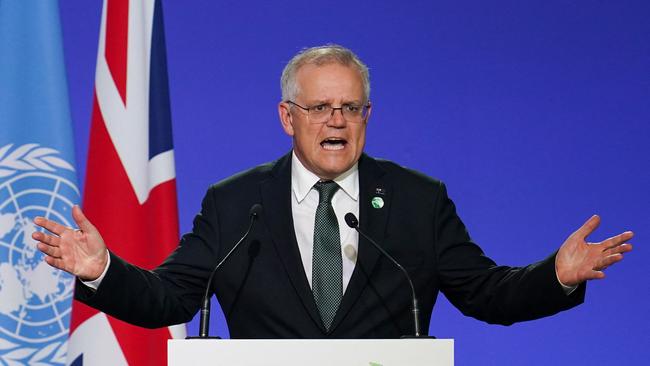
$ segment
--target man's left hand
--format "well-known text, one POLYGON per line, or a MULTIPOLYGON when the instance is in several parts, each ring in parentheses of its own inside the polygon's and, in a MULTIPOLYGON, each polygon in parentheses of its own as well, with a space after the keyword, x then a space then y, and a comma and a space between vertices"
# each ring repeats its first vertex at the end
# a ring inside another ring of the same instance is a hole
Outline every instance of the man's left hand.
POLYGON ((632 245, 626 242, 633 237, 632 231, 627 231, 598 243, 590 243, 586 241, 588 236, 600 225, 600 216, 594 215, 580 228, 565 240, 558 252, 555 263, 557 276, 560 282, 566 286, 575 286, 585 281, 595 279, 601 279, 605 277, 603 270, 623 259, 623 254, 632 250, 632 245))

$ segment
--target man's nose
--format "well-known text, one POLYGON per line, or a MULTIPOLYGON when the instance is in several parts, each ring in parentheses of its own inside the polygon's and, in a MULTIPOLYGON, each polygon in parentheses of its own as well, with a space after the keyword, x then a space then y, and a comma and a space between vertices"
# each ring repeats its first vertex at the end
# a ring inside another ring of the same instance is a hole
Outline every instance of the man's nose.
POLYGON ((338 128, 345 127, 346 123, 347 123, 344 117, 342 112, 342 108, 333 108, 331 117, 330 118, 327 123, 328 126, 338 128))

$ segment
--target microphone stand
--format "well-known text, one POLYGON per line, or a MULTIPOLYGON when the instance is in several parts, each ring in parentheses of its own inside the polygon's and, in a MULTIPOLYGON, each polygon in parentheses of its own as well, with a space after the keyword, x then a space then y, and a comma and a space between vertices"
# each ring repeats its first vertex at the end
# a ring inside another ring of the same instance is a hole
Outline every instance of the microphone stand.
POLYGON ((413 318, 413 323, 414 335, 404 335, 399 338, 403 339, 414 338, 434 338, 436 337, 421 334, 421 328, 419 318, 419 307, 417 298, 415 288, 409 274, 401 264, 400 264, 389 254, 371 238, 359 229, 359 221, 353 213, 347 213, 345 216, 345 220, 348 226, 354 229, 363 237, 367 240, 399 269, 404 275, 410 287, 412 300, 412 306, 411 311, 413 318))
POLYGON ((251 208, 249 213, 250 221, 247 229, 244 234, 223 258, 214 268, 209 277, 202 302, 200 314, 199 336, 189 336, 185 339, 219 339, 222 337, 216 336, 209 336, 209 323, 211 307, 211 295, 210 290, 215 274, 236 250, 249 234, 254 224, 262 209, 261 204, 254 204, 251 208))

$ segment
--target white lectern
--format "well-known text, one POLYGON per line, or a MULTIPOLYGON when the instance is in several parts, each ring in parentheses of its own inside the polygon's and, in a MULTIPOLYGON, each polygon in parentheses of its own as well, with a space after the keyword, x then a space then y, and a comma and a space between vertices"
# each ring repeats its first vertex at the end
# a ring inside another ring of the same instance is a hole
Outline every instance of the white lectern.
POLYGON ((362 366, 454 366, 453 339, 342 340, 231 340, 209 339, 193 339, 189 340, 169 340, 168 345, 168 366, 203 365, 226 366, 252 366, 256 365, 273 366, 290 366, 294 365, 307 366, 355 365, 362 366))

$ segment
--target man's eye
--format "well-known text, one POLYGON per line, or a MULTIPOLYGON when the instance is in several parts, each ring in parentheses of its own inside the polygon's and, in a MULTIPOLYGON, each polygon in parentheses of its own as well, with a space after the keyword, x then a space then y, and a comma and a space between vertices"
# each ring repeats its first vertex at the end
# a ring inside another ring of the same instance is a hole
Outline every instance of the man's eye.
POLYGON ((326 104, 322 104, 309 108, 311 109, 315 112, 323 112, 328 110, 328 105, 326 104))
POLYGON ((347 104, 342 107, 346 110, 345 111, 352 113, 357 113, 360 111, 360 107, 356 105, 351 104, 347 104))

